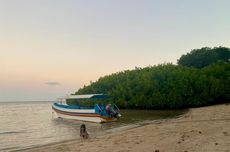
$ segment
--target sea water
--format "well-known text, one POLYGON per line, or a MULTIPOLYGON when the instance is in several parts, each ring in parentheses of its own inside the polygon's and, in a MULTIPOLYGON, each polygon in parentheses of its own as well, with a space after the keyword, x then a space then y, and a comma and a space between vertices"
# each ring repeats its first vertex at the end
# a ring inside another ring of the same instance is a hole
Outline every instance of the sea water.
MULTIPOLYGON (((52 102, 19 102, 1 103, 0 101, 0 152, 19 150, 53 143, 79 139, 79 133, 80 125, 84 122, 70 120, 61 119, 56 117, 55 113, 52 112, 52 102)), ((151 120, 156 120, 168 118, 180 115, 185 111, 173 111, 145 110, 121 110, 122 118, 118 122, 106 123, 102 124, 94 123, 85 123, 88 131, 91 137, 94 137, 105 133, 111 131, 117 131, 121 128, 126 128, 144 121, 151 120)))

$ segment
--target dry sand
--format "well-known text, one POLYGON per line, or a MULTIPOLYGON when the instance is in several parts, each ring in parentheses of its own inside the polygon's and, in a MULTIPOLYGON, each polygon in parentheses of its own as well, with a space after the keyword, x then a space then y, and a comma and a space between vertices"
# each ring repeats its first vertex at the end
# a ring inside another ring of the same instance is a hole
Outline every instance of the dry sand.
POLYGON ((181 117, 175 119, 165 120, 159 123, 155 124, 151 124, 136 128, 125 130, 95 138, 79 142, 80 141, 73 141, 67 142, 60 144, 56 144, 25 150, 28 152, 74 152, 153 152, 157 151, 162 152, 230 152, 230 105, 226 104, 221 105, 207 107, 197 108, 190 109, 188 113, 181 117))

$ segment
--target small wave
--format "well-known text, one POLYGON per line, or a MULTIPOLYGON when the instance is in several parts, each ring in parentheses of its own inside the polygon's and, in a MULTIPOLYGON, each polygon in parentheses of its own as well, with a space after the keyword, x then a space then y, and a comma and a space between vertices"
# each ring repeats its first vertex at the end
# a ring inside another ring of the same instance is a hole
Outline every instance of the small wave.
POLYGON ((4 132, 0 132, 0 135, 13 134, 25 133, 27 131, 8 131, 4 132))

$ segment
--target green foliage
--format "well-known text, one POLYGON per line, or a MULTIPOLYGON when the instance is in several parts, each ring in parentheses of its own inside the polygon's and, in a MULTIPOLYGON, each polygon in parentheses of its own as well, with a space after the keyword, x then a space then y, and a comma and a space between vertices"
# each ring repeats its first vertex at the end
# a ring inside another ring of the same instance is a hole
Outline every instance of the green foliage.
POLYGON ((230 62, 230 50, 229 48, 221 47, 216 47, 212 48, 204 47, 204 48, 192 50, 191 52, 186 54, 187 55, 182 55, 178 61, 178 64, 181 65, 185 66, 190 67, 202 68, 218 61, 230 62))
POLYGON ((221 102, 230 100, 230 63, 220 61, 200 69, 187 67, 179 65, 165 64, 154 66, 150 66, 142 69, 137 67, 135 70, 129 70, 102 77, 97 81, 92 83, 88 86, 85 86, 77 91, 75 94, 102 93, 110 95, 112 97, 111 102, 116 103, 119 107, 124 108, 180 108, 196 106, 200 106, 212 104, 216 104, 221 102))

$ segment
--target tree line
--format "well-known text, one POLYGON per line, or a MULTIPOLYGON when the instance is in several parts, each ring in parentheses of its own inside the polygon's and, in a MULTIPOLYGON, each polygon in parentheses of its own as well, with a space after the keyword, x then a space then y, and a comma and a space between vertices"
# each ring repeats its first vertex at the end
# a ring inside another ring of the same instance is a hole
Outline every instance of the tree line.
POLYGON ((195 50, 193 50, 189 53, 181 56, 181 57, 178 61, 178 65, 171 64, 171 63, 155 65, 156 66, 150 66, 143 68, 136 68, 133 70, 127 70, 99 78, 96 82, 94 82, 89 85, 79 89, 75 94, 83 94, 102 93, 111 96, 110 102, 117 104, 121 108, 155 109, 176 108, 182 108, 215 104, 230 101, 230 65, 229 61, 230 57, 230 49, 224 47, 206 48, 208 47, 195 50), (215 59, 207 57, 214 52, 219 52, 215 59), (188 65, 187 63, 194 63, 188 65))

